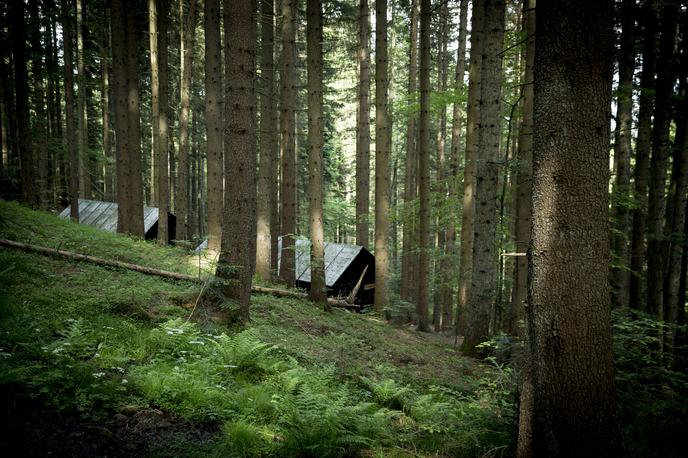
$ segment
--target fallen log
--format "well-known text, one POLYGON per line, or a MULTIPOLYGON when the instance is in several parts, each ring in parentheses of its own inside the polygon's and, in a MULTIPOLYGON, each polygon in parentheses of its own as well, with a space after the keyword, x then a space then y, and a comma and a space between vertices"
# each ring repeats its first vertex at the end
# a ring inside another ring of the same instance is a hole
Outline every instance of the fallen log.
MULTIPOLYGON (((90 263, 101 266, 119 268, 138 272, 163 278, 196 283, 202 283, 206 280, 200 277, 143 266, 126 262, 106 259, 88 255, 81 254, 69 251, 39 246, 6 239, 0 239, 0 245, 9 248, 13 248, 49 256, 60 257, 90 263)), ((260 286, 252 285, 252 292, 266 294, 270 294, 279 297, 288 297, 308 300, 308 295, 304 293, 260 286)), ((332 298, 328 298, 328 303, 332 306, 354 310, 360 310, 360 306, 350 304, 344 300, 332 298)))

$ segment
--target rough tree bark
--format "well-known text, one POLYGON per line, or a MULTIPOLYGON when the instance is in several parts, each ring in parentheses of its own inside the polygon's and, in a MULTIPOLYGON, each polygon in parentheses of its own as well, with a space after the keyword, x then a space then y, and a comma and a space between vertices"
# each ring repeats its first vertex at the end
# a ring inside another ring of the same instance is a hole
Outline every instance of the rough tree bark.
MULTIPOLYGON (((463 128, 462 121, 462 112, 460 104, 457 100, 453 105, 452 114, 452 133, 450 158, 448 194, 451 208, 458 208, 459 185, 458 178, 460 163, 461 136, 463 128)), ((458 37, 457 58, 454 87, 455 91, 460 94, 464 89, 464 78, 466 63, 467 19, 469 0, 461 0, 460 5, 459 33, 458 37)), ((452 272, 452 282, 456 281, 456 274, 458 253, 456 243, 457 234, 456 230, 457 214, 450 210, 447 233, 447 249, 448 257, 444 267, 452 272)), ((454 288, 448 290, 449 296, 445 298, 443 312, 443 330, 450 329, 452 324, 452 309, 454 302, 454 288)))
POLYGON ((370 67, 369 44, 370 13, 368 0, 359 0, 358 30, 358 46, 357 55, 359 72, 357 124, 356 161, 356 243, 365 247, 369 247, 369 210, 370 204, 369 200, 370 188, 370 115, 369 98, 370 88, 370 67))
POLYGON ((226 150, 225 161, 227 181, 227 191, 225 195, 222 240, 216 275, 224 281, 223 291, 226 296, 237 303, 239 307, 238 319, 248 322, 252 278, 255 267, 256 233, 256 191, 255 90, 254 82, 256 66, 255 50, 256 24, 256 0, 249 0, 235 3, 224 11, 225 45, 225 69, 226 83, 225 126, 226 150))
POLYGON ((471 51, 470 55, 467 124, 464 166, 463 200, 460 241, 459 286, 456 323, 456 334, 465 334, 466 322, 465 316, 470 292, 472 269, 475 210, 476 163, 478 144, 479 107, 481 103, 481 65, 482 61, 483 21, 484 8, 482 1, 474 0, 472 6, 471 31, 471 51))
POLYGON ((279 279, 289 286, 295 285, 295 241, 294 237, 296 233, 296 139, 295 135, 296 119, 295 113, 296 105, 296 51, 295 47, 296 35, 296 7, 295 0, 282 0, 282 72, 280 76, 281 80, 281 112, 282 154, 281 171, 282 175, 280 185, 282 239, 279 272, 279 279))
POLYGON ((389 293, 388 289, 389 275, 388 243, 389 229, 390 152, 391 147, 390 130, 390 122, 388 112, 388 53, 387 22, 387 0, 376 0, 376 29, 375 52, 376 56, 375 83, 376 130, 375 145, 376 150, 375 167, 375 275, 376 283, 375 287, 374 308, 379 312, 389 304, 389 293))
POLYGON ((207 147, 207 174, 208 248, 213 251, 218 251, 220 246, 222 227, 223 193, 223 152, 222 129, 223 109, 222 84, 222 65, 220 27, 220 5, 219 0, 206 0, 204 14, 205 40, 205 104, 207 147))
MULTIPOLYGON (((527 38, 525 50, 525 69, 522 86, 522 119, 518 139, 518 167, 516 171, 514 195, 515 199, 515 249, 517 253, 525 253, 529 245, 531 228, 532 204, 532 156, 533 124, 533 65, 534 61, 536 20, 535 15, 536 0, 523 0, 523 17, 524 27, 527 38)), ((525 308, 527 297, 527 285, 528 265, 526 256, 518 256, 515 261, 514 277, 512 295, 511 312, 509 327, 511 334, 523 336, 519 322, 525 318, 525 308)))
POLYGON ((323 108, 322 89, 323 83, 322 28, 322 5, 320 0, 307 0, 307 52, 308 128, 309 170, 309 204, 311 251, 310 255, 311 275, 311 284, 309 296, 312 301, 323 305, 325 309, 330 309, 327 301, 325 279, 324 251, 323 206, 323 108))
MULTIPOLYGON (((416 264, 416 256, 414 249, 416 238, 416 214, 414 206, 417 188, 416 177, 418 160, 416 146, 417 125, 416 114, 409 110, 406 129, 406 146, 404 192, 404 215, 402 249, 401 285, 400 294, 402 299, 410 302, 415 301, 416 293, 414 274, 416 264)), ((415 95, 417 88, 417 64, 419 9, 419 0, 412 0, 411 6, 410 50, 408 92, 410 97, 415 95)))
POLYGON ((496 231, 498 192, 499 166, 498 162, 501 131, 500 101, 502 72, 502 56, 501 52, 503 44, 505 4, 503 0, 485 0, 484 5, 483 41, 481 71, 481 103, 479 112, 478 145, 476 173, 474 234, 471 281, 468 305, 466 334, 462 349, 466 354, 476 354, 476 345, 488 339, 491 309, 494 305, 497 275, 496 231))
POLYGON ((593 0, 572 3, 566 0, 551 0, 537 4, 536 56, 534 64, 533 227, 529 258, 530 280, 528 317, 534 391, 533 449, 528 456, 620 456, 620 436, 616 426, 610 306, 608 283, 609 245, 608 219, 609 131, 613 58, 613 2, 593 0))
MULTIPOLYGON (((445 301, 451 297, 451 269, 445 269, 449 255, 447 243, 447 220, 441 216, 436 219, 436 236, 439 258, 434 260, 435 277, 437 282, 433 299, 433 324, 435 332, 440 332, 444 326, 443 321, 444 316, 442 310, 446 308, 445 301)), ((447 185, 446 136, 446 126, 447 122, 446 107, 442 107, 438 115, 436 136, 437 156, 436 191, 446 197, 448 193, 447 185)), ((447 89, 448 67, 448 59, 447 52, 449 32, 449 11, 448 2, 441 4, 440 11, 438 66, 438 91, 443 94, 447 89)))
POLYGON ((180 37, 181 72, 180 89, 179 141, 179 147, 177 165, 177 189, 175 195, 176 227, 176 238, 185 241, 188 237, 188 228, 187 224, 188 210, 189 144, 189 118, 193 55, 192 51, 195 37, 197 0, 190 0, 187 15, 184 15, 184 1, 180 0, 180 21, 182 21, 180 37))
POLYGON ((275 138, 277 134, 274 113, 274 104, 273 100, 275 96, 274 71, 274 2, 270 0, 262 0, 261 5, 261 74, 262 90, 260 96, 260 159, 258 183, 257 243, 256 260, 256 273, 260 279, 268 282, 271 278, 271 222, 273 202, 273 195, 272 188, 277 186, 272 175, 275 138))
POLYGON ((418 152, 419 164, 419 173, 418 171, 420 208, 419 217, 419 242, 418 275, 418 296, 417 303, 418 331, 429 332, 428 311, 430 296, 429 288, 430 250, 430 164, 430 121, 429 117, 430 103, 430 44, 431 4, 430 0, 421 0, 420 25, 420 75, 419 79, 420 93, 420 139, 418 152))

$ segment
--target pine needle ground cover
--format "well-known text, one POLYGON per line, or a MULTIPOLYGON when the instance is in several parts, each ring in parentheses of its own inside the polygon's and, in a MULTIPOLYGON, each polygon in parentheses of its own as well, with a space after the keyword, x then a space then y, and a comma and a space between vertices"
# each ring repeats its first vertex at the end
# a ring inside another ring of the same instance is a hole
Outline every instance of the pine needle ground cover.
MULTIPOLYGON (((515 436, 514 374, 508 367, 492 364, 480 365, 459 355, 449 340, 389 326, 376 317, 337 310, 327 314, 305 301, 253 295, 251 326, 231 329, 215 322, 212 308, 199 303, 189 319, 202 286, 0 248, 0 391, 2 447, 27 454, 132 456, 473 456, 510 454, 515 436)), ((197 260, 180 248, 159 248, 155 244, 98 231, 0 201, 0 237, 168 270, 195 274, 197 260)))

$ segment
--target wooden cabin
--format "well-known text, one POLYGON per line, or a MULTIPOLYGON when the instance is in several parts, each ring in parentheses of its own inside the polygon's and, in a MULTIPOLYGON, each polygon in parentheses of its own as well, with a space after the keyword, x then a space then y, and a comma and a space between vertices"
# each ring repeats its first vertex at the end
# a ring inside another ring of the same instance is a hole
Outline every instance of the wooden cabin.
MULTIPOLYGON (((363 246, 326 242, 324 248, 325 280, 328 296, 347 297, 362 277, 361 285, 355 299, 355 303, 363 305, 373 303, 374 297, 375 273, 375 257, 363 246)), ((310 241, 305 239, 297 239, 295 244, 296 256, 296 286, 305 289, 309 289, 311 280, 310 257, 310 241)), ((279 264, 281 257, 282 237, 278 242, 279 264)))
MULTIPOLYGON (((118 205, 113 202, 109 202, 84 199, 79 199, 79 223, 84 224, 110 232, 116 232, 118 219, 118 205)), ((158 231, 158 226, 159 208, 144 206, 144 224, 145 240, 157 239, 158 231)), ((168 226, 169 240, 174 240, 175 236, 175 227, 176 219, 173 214, 168 213, 168 226)), ((58 216, 64 219, 70 219, 71 206, 67 206, 58 216)))

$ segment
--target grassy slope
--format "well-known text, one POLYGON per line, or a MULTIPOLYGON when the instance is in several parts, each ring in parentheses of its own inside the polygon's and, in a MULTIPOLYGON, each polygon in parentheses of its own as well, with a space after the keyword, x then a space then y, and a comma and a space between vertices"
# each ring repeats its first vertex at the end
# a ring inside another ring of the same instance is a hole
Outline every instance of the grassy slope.
MULTIPOLYGON (((510 374, 463 358, 442 338, 388 326, 372 315, 357 315, 339 309, 327 314, 307 302, 254 295, 251 325, 248 329, 229 329, 206 318, 213 312, 200 304, 191 323, 186 322, 198 292, 197 286, 0 248, 0 384, 4 413, 20 417, 33 426, 7 425, 2 445, 30 447, 41 453, 47 446, 66 453, 75 449, 87 454, 176 454, 285 455, 472 456, 491 450, 503 452, 513 445, 514 410, 510 374), (53 437, 41 429, 55 428, 56 423, 76 434, 73 439, 53 437), (101 444, 97 450, 79 448, 87 441, 101 444)), ((80 226, 0 200, 0 237, 193 274, 195 261, 179 249, 166 248, 80 226)))

